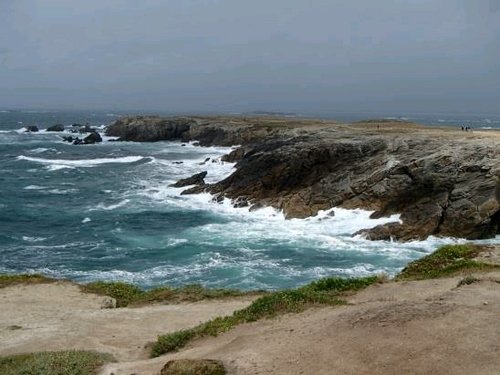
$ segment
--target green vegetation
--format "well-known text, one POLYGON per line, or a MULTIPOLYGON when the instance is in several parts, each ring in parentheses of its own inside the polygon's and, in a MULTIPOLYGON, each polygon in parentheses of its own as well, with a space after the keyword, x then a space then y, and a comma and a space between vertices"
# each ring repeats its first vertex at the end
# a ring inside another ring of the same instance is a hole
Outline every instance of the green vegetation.
POLYGON ((468 245, 446 245, 439 248, 433 253, 410 263, 397 275, 396 280, 417 280, 437 278, 450 276, 470 271, 486 271, 497 268, 498 266, 487 264, 473 259, 483 250, 480 246, 466 244, 468 245))
POLYGON ((8 287, 9 286, 19 284, 31 284, 52 283, 58 280, 51 278, 38 274, 30 274, 10 275, 0 275, 0 288, 8 287))
POLYGON ((460 280, 458 284, 457 283, 457 287, 460 287, 465 285, 469 285, 479 281, 481 280, 475 277, 469 275, 460 280))
POLYGON ((217 360, 205 359, 178 359, 169 361, 164 367, 161 372, 162 375, 177 375, 181 374, 186 375, 225 375, 226 373, 225 369, 222 362, 217 360))
POLYGON ((197 338, 208 336, 214 336, 227 331, 239 324, 255 321, 264 318, 271 318, 281 314, 301 312, 312 306, 323 305, 337 305, 346 304, 346 301, 340 298, 345 292, 360 290, 380 280, 378 276, 354 279, 326 278, 296 289, 273 292, 256 299, 251 305, 228 316, 216 318, 190 329, 182 330, 159 336, 157 340, 153 345, 151 351, 151 356, 155 357, 182 348, 190 341, 197 338))
POLYGON ((0 373, 3 375, 65 375, 69 374, 76 375, 93 375, 98 373, 100 367, 106 363, 114 361, 111 355, 88 351, 62 351, 60 352, 44 352, 0 357, 0 373))
POLYGON ((116 299, 116 307, 125 307, 131 303, 136 301, 141 298, 144 293, 140 288, 131 284, 120 282, 110 282, 99 281, 86 284, 81 286, 81 290, 85 292, 109 296, 116 299))
POLYGON ((149 291, 145 291, 131 284, 120 282, 107 282, 99 281, 80 286, 84 292, 109 296, 116 299, 117 303, 117 307, 124 307, 130 305, 140 305, 157 302, 194 302, 209 299, 218 299, 248 295, 254 295, 261 294, 264 292, 245 292, 229 289, 213 289, 205 288, 197 284, 189 285, 179 288, 173 288, 168 286, 155 288, 149 291))

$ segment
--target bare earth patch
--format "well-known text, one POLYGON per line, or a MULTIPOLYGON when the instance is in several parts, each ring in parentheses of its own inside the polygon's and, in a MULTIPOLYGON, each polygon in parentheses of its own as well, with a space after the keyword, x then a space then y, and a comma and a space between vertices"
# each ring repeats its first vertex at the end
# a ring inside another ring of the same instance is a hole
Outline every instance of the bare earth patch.
POLYGON ((149 354, 146 344, 155 340, 158 335, 166 332, 190 327, 217 316, 229 314, 248 305, 250 299, 245 298, 229 300, 167 305, 151 305, 139 308, 102 309, 101 306, 106 297, 81 292, 79 286, 64 281, 51 284, 18 285, 0 289, 0 355, 6 355, 39 351, 50 351, 74 349, 94 350, 112 354, 120 361, 147 358, 149 354))
POLYGON ((222 360, 230 374, 462 374, 499 374, 500 367, 500 271, 474 275, 480 280, 470 285, 457 286, 462 277, 418 281, 392 282, 374 285, 350 298, 350 305, 312 309, 300 314, 292 314, 271 320, 265 320, 239 326, 229 332, 218 337, 200 340, 180 352, 153 359, 107 365, 102 374, 156 374, 168 360, 179 358, 208 358, 222 360))

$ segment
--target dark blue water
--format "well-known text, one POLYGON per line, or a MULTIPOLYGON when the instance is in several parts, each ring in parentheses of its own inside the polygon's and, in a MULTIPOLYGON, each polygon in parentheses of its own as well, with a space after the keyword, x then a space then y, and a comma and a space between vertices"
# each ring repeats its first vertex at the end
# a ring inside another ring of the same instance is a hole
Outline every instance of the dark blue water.
MULTIPOLYGON (((37 125, 41 130, 58 122, 68 126, 77 123, 101 127, 117 118, 114 114, 85 112, 42 112, 10 111, 0 113, 0 273, 38 272, 53 276, 70 278, 78 281, 103 280, 124 280, 146 287, 167 283, 175 285, 200 283, 206 286, 273 289, 296 286, 317 278, 330 275, 355 276, 384 272, 393 274, 410 261, 431 251, 440 244, 454 241, 449 239, 430 239, 426 241, 403 244, 365 241, 351 236, 356 230, 389 220, 370 220, 364 211, 335 210, 334 218, 324 214, 315 218, 285 221, 281 214, 269 208, 251 213, 246 209, 234 209, 228 202, 214 203, 209 195, 181 196, 180 190, 168 186, 176 180, 208 169, 208 182, 214 182, 231 173, 232 165, 219 160, 230 148, 202 148, 173 142, 137 143, 104 142, 96 145, 76 146, 63 142, 59 133, 24 133, 22 126, 37 125), (209 156, 210 163, 199 165, 209 156)), ((498 126, 497 120, 490 119, 484 126, 498 126)))

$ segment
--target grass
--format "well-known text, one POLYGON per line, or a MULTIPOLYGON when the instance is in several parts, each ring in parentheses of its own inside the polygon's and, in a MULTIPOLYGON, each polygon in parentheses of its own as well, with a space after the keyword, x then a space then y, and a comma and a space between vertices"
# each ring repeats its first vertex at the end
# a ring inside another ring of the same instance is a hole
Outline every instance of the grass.
POLYGON ((262 291, 250 292, 246 292, 230 289, 215 289, 205 288, 197 284, 189 285, 178 288, 174 288, 166 286, 155 288, 151 290, 145 291, 131 284, 120 282, 107 282, 99 281, 80 286, 84 292, 109 296, 116 299, 117 303, 117 307, 123 307, 131 305, 142 305, 151 303, 166 302, 193 302, 210 299, 219 299, 249 295, 253 295, 262 294, 262 291))
POLYGON ((152 345, 151 356, 156 357, 169 352, 179 350, 192 340, 207 336, 216 336, 231 329, 237 325, 254 321, 265 318, 271 318, 283 314, 300 312, 310 307, 320 305, 337 305, 346 304, 346 301, 340 298, 345 292, 359 290, 381 280, 378 276, 353 279, 331 278, 325 278, 296 289, 273 292, 258 298, 246 308, 239 310, 228 316, 216 318, 192 328, 178 331, 159 336, 156 342, 152 345))
POLYGON ((433 253, 410 263, 397 275, 396 280, 419 280, 446 277, 473 271, 486 271, 498 268, 498 266, 487 264, 473 259, 482 251, 481 246, 466 244, 468 245, 446 245, 439 248, 433 253))
POLYGON ((52 283, 58 280, 51 278, 38 274, 21 274, 19 275, 0 275, 0 288, 4 288, 10 286, 20 284, 33 284, 52 283))
POLYGON ((65 375, 69 374, 76 375, 93 375, 97 374, 100 368, 106 363, 114 361, 114 359, 111 355, 90 351, 62 351, 58 352, 43 352, 0 357, 0 374, 5 375, 65 375))
POLYGON ((469 275, 460 280, 458 284, 457 283, 457 287, 460 287, 466 285, 470 285, 476 282, 478 282, 481 280, 475 277, 469 275))

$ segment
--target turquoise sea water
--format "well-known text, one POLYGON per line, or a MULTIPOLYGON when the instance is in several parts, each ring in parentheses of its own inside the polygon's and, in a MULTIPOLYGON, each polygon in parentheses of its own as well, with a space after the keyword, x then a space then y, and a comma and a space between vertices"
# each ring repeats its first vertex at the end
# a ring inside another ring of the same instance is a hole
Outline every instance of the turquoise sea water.
MULTIPOLYGON (((331 275, 356 276, 383 272, 394 274, 410 261, 431 252, 440 244, 457 241, 452 239, 438 239, 402 244, 387 242, 372 242, 350 236, 359 229, 399 219, 395 217, 378 220, 368 220, 369 212, 336 209, 333 217, 325 212, 316 217, 303 220, 285 220, 280 213, 268 208, 251 213, 245 208, 233 209, 229 202, 215 203, 208 194, 180 197, 180 190, 168 186, 177 180, 204 170, 208 171, 207 182, 215 182, 230 174, 233 166, 219 159, 231 149, 215 147, 203 148, 174 142, 140 143, 105 142, 96 145, 76 146, 62 142, 60 133, 24 133, 23 126, 36 124, 41 130, 59 122, 68 126, 75 123, 103 126, 117 118, 114 114, 83 112, 1 111, 0 116, 0 273, 35 272, 82 281, 99 280, 123 280, 147 287, 165 283, 176 285, 196 283, 214 287, 256 288, 275 289, 297 286, 319 277, 331 275)), ((483 126, 500 127, 500 121, 489 119, 483 126)))

